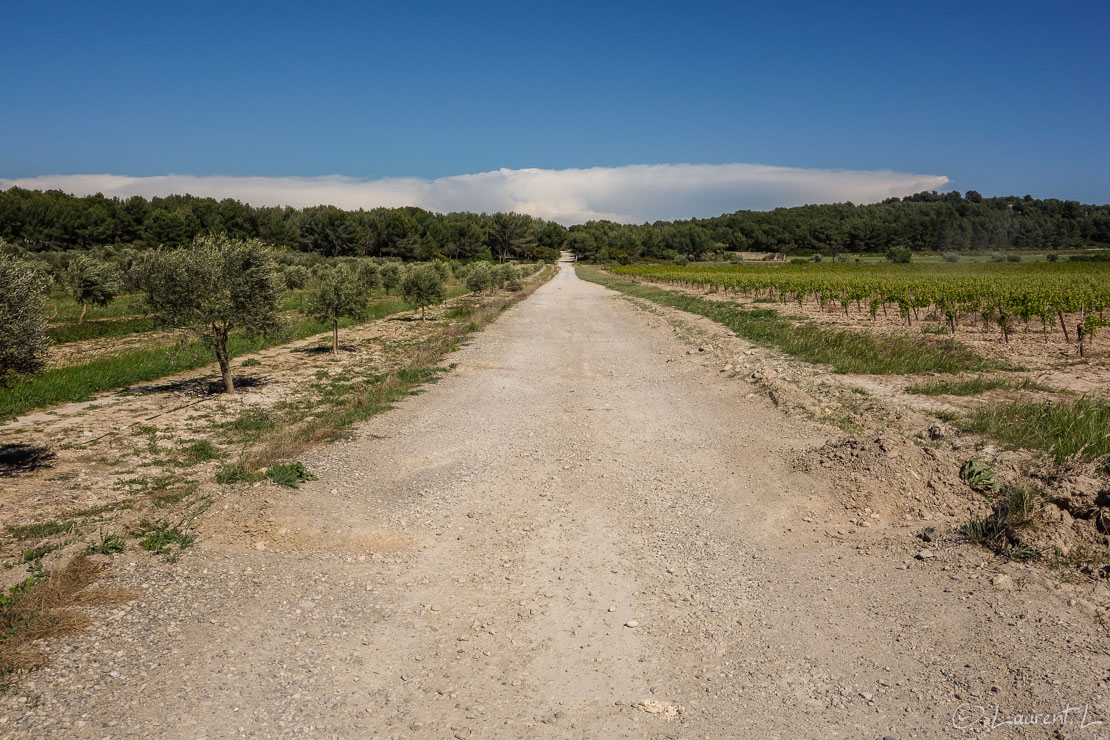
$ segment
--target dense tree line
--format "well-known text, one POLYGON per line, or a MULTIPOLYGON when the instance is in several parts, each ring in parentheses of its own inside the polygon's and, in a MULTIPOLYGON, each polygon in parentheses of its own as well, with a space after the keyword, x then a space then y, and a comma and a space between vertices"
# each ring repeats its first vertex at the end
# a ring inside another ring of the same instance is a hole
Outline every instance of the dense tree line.
POLYGON ((893 247, 941 251, 1071 247, 1089 243, 1110 243, 1110 206, 1085 205, 1074 201, 1020 197, 985 198, 975 192, 922 193, 869 205, 847 203, 737 212, 716 217, 634 225, 597 221, 567 228, 518 213, 475 214, 466 212, 439 214, 415 207, 347 211, 326 205, 303 208, 250 206, 231 199, 218 200, 185 195, 146 199, 137 196, 124 199, 12 188, 0 192, 0 237, 28 252, 183 246, 199 236, 223 234, 231 238, 257 239, 273 245, 331 257, 365 256, 406 260, 451 259, 550 260, 565 246, 586 259, 629 261, 642 258, 695 259, 720 251, 780 252, 785 254, 885 252, 893 247))
POLYGON ((1083 205, 1075 201, 1021 197, 984 198, 974 191, 953 193, 921 193, 870 205, 836 204, 780 208, 769 211, 739 211, 717 217, 638 225, 624 225, 603 221, 571 227, 567 246, 582 258, 609 261, 628 261, 643 258, 670 259, 683 258, 697 259, 719 251, 779 252, 786 254, 886 252, 893 247, 939 251, 990 250, 1014 248, 1062 248, 1094 243, 1110 243, 1110 206, 1083 205))
POLYGON ((565 227, 518 213, 473 214, 463 213, 438 214, 415 207, 347 211, 327 205, 298 209, 287 207, 254 207, 232 199, 219 200, 183 195, 147 199, 137 196, 124 199, 95 195, 79 197, 56 191, 33 191, 14 187, 0 192, 0 238, 29 252, 84 250, 100 247, 177 247, 192 243, 197 236, 225 235, 237 239, 258 239, 271 245, 331 256, 364 256, 422 260, 438 257, 464 260, 478 258, 537 260, 553 260, 566 237, 565 227))

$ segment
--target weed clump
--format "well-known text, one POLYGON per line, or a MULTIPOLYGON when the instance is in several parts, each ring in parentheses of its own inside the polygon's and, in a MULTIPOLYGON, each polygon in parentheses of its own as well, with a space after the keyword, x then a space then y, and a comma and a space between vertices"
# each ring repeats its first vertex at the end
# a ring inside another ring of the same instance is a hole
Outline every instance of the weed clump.
POLYGON ((276 464, 266 470, 266 476, 276 484, 285 487, 294 489, 299 487, 301 483, 318 479, 300 462, 294 462, 289 464, 276 464))
POLYGON ((196 536, 180 529, 180 525, 172 526, 165 522, 159 521, 143 520, 136 531, 136 537, 143 537, 139 543, 140 547, 164 558, 169 562, 175 562, 181 551, 195 543, 196 536))
POLYGON ((1022 534, 1037 527, 1039 513, 1043 510, 1043 501, 1039 493, 1032 487, 1010 487, 996 500, 993 512, 984 519, 971 522, 965 526, 965 534, 972 543, 984 546, 1008 558, 1020 560, 1036 559, 1040 553, 1023 543, 1022 534))

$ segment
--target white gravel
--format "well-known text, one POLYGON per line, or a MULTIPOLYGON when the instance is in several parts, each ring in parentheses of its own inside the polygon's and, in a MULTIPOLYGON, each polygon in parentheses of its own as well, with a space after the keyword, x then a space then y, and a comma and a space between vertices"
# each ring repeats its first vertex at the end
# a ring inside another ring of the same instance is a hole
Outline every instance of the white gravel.
POLYGON ((796 473, 788 460, 825 442, 829 430, 785 415, 678 339, 662 320, 575 276, 569 267, 450 358, 459 366, 437 384, 363 425, 353 439, 320 448, 304 461, 320 478, 293 493, 265 485, 226 496, 207 515, 203 540, 173 565, 131 551, 120 557, 108 585, 137 588, 144 596, 129 605, 98 610, 90 632, 52 644, 53 662, 1 700, 0 731, 16 736, 131 737, 884 737, 961 737, 950 719, 962 704, 1000 706, 1004 713, 1049 712, 1088 702, 1096 714, 1110 710, 1104 688, 1110 667, 1106 634, 1088 613, 1068 606, 1040 585, 1013 588, 1023 570, 992 585, 986 555, 970 548, 938 550, 909 566, 875 548, 859 549, 801 517, 836 495, 820 472, 796 473))

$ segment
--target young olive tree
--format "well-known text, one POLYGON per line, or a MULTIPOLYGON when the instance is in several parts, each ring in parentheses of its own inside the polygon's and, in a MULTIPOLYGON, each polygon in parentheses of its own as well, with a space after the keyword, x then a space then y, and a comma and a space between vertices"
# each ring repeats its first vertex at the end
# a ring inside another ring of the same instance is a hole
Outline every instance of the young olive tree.
POLYGON ((114 264, 102 262, 85 255, 79 255, 71 260, 66 271, 66 283, 74 299, 83 308, 78 322, 83 323, 90 305, 107 306, 122 290, 122 281, 118 269, 114 264))
POLYGON ((505 269, 506 286, 508 290, 515 292, 523 289, 522 271, 518 266, 509 264, 505 266, 506 270, 505 269))
POLYGON ((380 277, 381 283, 387 295, 393 290, 399 287, 404 277, 404 269, 401 264, 394 262, 389 262, 382 266, 380 272, 380 277))
POLYGON ((338 267, 322 275, 318 287, 311 292, 306 313, 312 318, 318 321, 331 324, 333 332, 332 353, 337 355, 339 350, 338 335, 338 326, 340 319, 345 317, 360 319, 366 315, 369 293, 369 289, 353 269, 346 267, 338 267))
POLYGON ((420 308, 422 322, 425 318, 425 312, 426 306, 443 302, 446 298, 446 284, 440 272, 432 264, 423 264, 408 270, 401 286, 402 295, 405 301, 415 308, 420 308))
POLYGON ((174 250, 149 254, 140 268, 140 280, 150 310, 159 316, 165 325, 192 331, 211 347, 216 355, 226 392, 235 393, 227 345, 232 330, 241 330, 252 336, 268 333, 279 327, 280 280, 271 250, 260 241, 235 239, 222 235, 199 237, 189 246, 174 250))
POLYGON ((453 275, 451 267, 446 261, 437 261, 432 263, 440 276, 445 283, 451 279, 453 275))
POLYGON ((493 278, 493 270, 489 264, 484 262, 479 262, 472 265, 466 276, 466 285, 468 290, 476 294, 487 288, 491 287, 493 278))
MULTIPOLYGON (((301 265, 290 265, 285 267, 281 274, 282 281, 286 289, 290 291, 301 290, 307 285, 310 275, 309 270, 305 267, 301 265)), ((300 297, 300 305, 302 309, 304 305, 303 293, 300 297)))
POLYGON ((50 344, 47 332, 47 319, 45 315, 46 295, 49 281, 41 272, 8 256, 0 256, 0 386, 6 385, 17 376, 37 372, 43 368, 50 344))
POLYGON ((356 277, 366 289, 368 294, 382 285, 382 279, 381 268, 375 263, 366 258, 358 262, 355 271, 356 277))

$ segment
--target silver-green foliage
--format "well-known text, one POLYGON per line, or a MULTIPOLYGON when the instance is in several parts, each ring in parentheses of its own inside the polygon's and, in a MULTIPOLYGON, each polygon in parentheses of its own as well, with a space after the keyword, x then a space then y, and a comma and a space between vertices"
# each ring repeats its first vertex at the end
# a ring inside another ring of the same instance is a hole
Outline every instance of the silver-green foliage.
POLYGON ((380 273, 381 283, 387 295, 398 287, 401 283, 404 277, 404 268, 400 263, 392 262, 388 262, 381 267, 380 273))
POLYGON ((318 286, 310 293, 305 311, 311 318, 331 325, 333 333, 332 352, 338 353, 338 324, 340 319, 345 318, 361 319, 367 314, 370 289, 356 270, 342 265, 321 275, 318 286))
POLYGON ((310 274, 309 269, 302 265, 287 265, 282 272, 282 279, 286 288, 290 290, 296 290, 303 289, 307 284, 310 274))
POLYGON ((33 373, 43 369, 50 344, 47 334, 47 320, 45 315, 46 293, 49 283, 46 277, 29 265, 7 256, 0 256, 0 386, 19 375, 33 373))
POLYGON ((466 285, 468 290, 474 293, 477 293, 491 286, 493 281, 493 270, 489 264, 484 262, 478 262, 471 266, 466 276, 466 285))
POLYGON ((100 261, 86 255, 78 255, 71 260, 66 271, 66 283, 75 301, 82 306, 80 321, 83 321, 89 306, 104 306, 111 302, 122 290, 122 279, 118 269, 114 264, 100 261))
POLYGON ((423 319, 426 306, 443 302, 446 298, 446 283, 438 269, 433 264, 422 264, 408 270, 402 283, 401 290, 404 300, 412 306, 420 309, 423 319))
POLYGON ((370 291, 382 286, 382 278, 380 266, 368 259, 359 260, 355 269, 355 273, 359 281, 370 291))
POLYGON ((232 331, 240 330, 249 335, 267 334, 279 327, 279 300, 281 285, 272 251, 260 241, 235 239, 220 235, 199 237, 189 246, 170 251, 150 253, 139 267, 139 282, 146 295, 148 307, 167 325, 192 331, 213 348, 220 366, 225 388, 230 394, 234 389, 226 343, 232 331))

